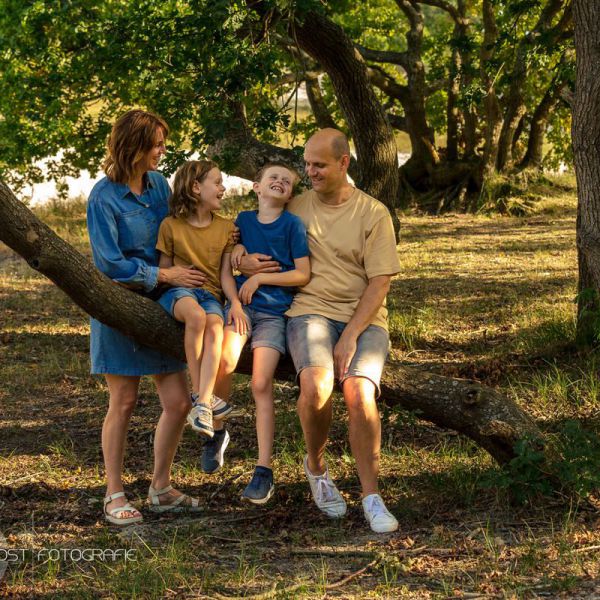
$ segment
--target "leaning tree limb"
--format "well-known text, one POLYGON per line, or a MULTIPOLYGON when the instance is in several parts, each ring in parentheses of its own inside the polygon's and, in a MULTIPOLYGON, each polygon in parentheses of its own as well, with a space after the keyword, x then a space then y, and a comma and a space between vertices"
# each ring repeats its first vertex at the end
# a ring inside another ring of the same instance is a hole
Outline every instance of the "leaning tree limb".
MULTIPOLYGON (((50 279, 87 313, 142 343, 184 360, 183 329, 155 303, 115 283, 97 270, 90 260, 79 253, 41 221, 0 181, 0 240, 24 258, 30 266, 50 279)), ((400 406, 419 413, 420 417, 440 426, 453 429, 469 437, 486 450, 500 463, 505 463, 514 457, 514 444, 525 436, 542 437, 535 423, 514 402, 493 389, 474 382, 444 377, 408 367, 398 362, 390 362, 386 367, 382 382, 382 399, 389 406, 400 406)), ((293 378, 294 373, 290 361, 284 361, 278 370, 278 378, 293 378)), ((247 374, 251 373, 251 357, 247 353, 240 362, 238 371, 247 374)))

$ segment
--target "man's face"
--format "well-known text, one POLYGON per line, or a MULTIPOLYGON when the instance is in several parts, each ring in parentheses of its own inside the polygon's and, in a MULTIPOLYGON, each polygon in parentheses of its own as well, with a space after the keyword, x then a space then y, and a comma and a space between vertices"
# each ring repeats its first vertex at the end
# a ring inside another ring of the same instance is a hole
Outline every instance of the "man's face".
POLYGON ((338 159, 334 155, 330 143, 326 140, 320 140, 310 139, 306 144, 304 153, 305 169, 306 173, 311 180, 312 188, 319 193, 330 193, 334 192, 342 186, 347 180, 346 176, 347 166, 347 157, 345 155, 338 159))

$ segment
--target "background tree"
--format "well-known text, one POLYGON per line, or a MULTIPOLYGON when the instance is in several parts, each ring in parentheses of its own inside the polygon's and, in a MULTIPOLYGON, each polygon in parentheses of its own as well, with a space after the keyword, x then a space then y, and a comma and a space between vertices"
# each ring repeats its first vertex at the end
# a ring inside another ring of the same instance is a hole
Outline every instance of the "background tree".
POLYGON ((167 168, 171 170, 193 149, 218 158, 228 172, 248 177, 265 159, 277 156, 301 163, 300 144, 315 127, 335 123, 351 136, 357 155, 352 174, 359 185, 394 209, 413 197, 438 210, 451 206, 472 207, 466 192, 479 192, 489 176, 543 165, 543 141, 546 131, 553 136, 554 162, 565 159, 560 152, 568 135, 568 111, 555 109, 564 103, 572 72, 571 0, 511 0, 502 4, 488 0, 376 0, 360 3, 338 0, 324 4, 318 0, 224 1, 190 0, 173 2, 115 0, 38 3, 0 0, 0 28, 3 50, 0 56, 0 170, 13 186, 43 177, 34 164, 40 158, 62 154, 50 167, 50 177, 59 178, 83 168, 97 170, 108 129, 117 114, 136 104, 160 112, 172 126, 174 148, 167 168), (294 110, 299 85, 306 83, 311 110, 307 116, 294 110), (397 152, 409 139, 410 159, 398 169, 397 152))
POLYGON ((578 0, 574 3, 575 39, 577 54, 577 75, 573 111, 573 148, 578 188, 577 244, 579 265, 578 326, 578 338, 581 343, 597 343, 600 323, 600 118, 600 48, 598 44, 600 37, 600 5, 593 0, 578 0))

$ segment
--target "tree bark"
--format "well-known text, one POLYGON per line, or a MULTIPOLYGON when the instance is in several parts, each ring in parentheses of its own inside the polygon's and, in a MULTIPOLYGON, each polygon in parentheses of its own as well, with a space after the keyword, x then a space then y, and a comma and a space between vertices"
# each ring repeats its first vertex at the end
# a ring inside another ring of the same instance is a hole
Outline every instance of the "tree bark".
MULTIPOLYGON (((49 278, 90 315, 144 344, 180 359, 184 360, 183 329, 155 303, 111 281, 97 270, 92 263, 55 234, 18 200, 4 184, 0 182, 0 239, 19 254, 35 269, 49 278)), ((484 448, 500 463, 505 463, 514 457, 514 444, 525 436, 541 438, 541 434, 533 421, 513 402, 496 391, 473 382, 448 378, 420 371, 395 362, 387 364, 382 381, 383 402, 392 406, 397 405, 418 412, 420 417, 444 427, 452 428, 469 437, 484 448)), ((294 375, 291 363, 288 359, 280 365, 277 376, 290 378, 294 375)), ((251 358, 247 352, 238 369, 239 372, 250 374, 251 358)))
POLYGON ((600 44, 600 4, 595 0, 575 0, 573 6, 575 29, 576 67, 576 80, 573 110, 572 133, 574 160, 578 191, 577 239, 579 273, 578 318, 577 337, 580 344, 597 343, 600 320, 600 138, 600 44))
POLYGON ((351 132, 357 156, 358 168, 357 186, 384 203, 390 211, 397 234, 400 226, 395 210, 399 200, 400 184, 398 169, 397 149, 392 128, 387 120, 385 112, 370 83, 366 64, 352 41, 341 27, 325 16, 312 10, 293 21, 290 27, 292 36, 303 50, 313 58, 328 74, 351 132))

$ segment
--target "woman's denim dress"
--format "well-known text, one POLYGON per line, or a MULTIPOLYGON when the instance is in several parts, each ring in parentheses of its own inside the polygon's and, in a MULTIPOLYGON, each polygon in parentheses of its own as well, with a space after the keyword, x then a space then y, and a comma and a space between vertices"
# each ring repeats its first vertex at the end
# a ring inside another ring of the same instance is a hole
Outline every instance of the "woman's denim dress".
MULTIPOLYGON (((169 187, 165 178, 157 172, 148 172, 144 178, 144 190, 141 196, 136 196, 127 185, 113 182, 106 177, 99 181, 91 191, 87 209, 87 222, 94 262, 99 270, 115 281, 136 286, 146 295, 151 296, 158 283, 158 262, 159 254, 155 247, 160 223, 168 212, 169 187)), ((112 374, 136 376, 180 371, 186 368, 185 363, 139 344, 130 338, 92 318, 90 336, 91 372, 95 374, 112 374)))

